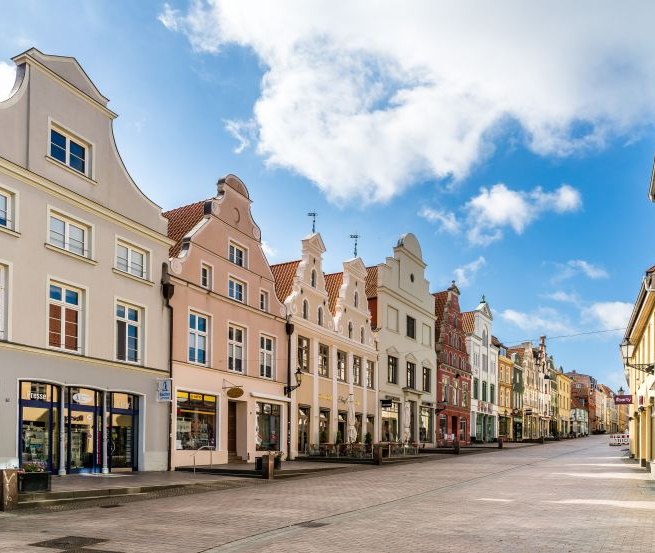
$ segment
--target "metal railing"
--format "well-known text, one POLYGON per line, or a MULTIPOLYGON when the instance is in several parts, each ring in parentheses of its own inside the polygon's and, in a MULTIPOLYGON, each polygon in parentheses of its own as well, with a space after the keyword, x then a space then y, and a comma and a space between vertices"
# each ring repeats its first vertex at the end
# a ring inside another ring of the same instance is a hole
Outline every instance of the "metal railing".
POLYGON ((213 453, 215 450, 215 446, 205 445, 199 448, 194 452, 193 459, 193 472, 195 475, 196 471, 196 457, 199 452, 204 449, 208 449, 210 452, 210 463, 209 468, 211 471, 213 464, 213 453))

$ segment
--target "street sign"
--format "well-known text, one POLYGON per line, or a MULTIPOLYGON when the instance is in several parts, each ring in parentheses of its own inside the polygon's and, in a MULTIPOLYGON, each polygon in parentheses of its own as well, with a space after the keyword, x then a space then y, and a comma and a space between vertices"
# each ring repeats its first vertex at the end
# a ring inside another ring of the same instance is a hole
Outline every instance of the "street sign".
POLYGON ((157 380, 157 391, 156 402, 168 402, 172 401, 172 379, 168 378, 161 378, 157 380))
POLYGON ((631 395, 615 395, 614 397, 615 405, 619 405, 630 404, 633 402, 633 396, 631 395))

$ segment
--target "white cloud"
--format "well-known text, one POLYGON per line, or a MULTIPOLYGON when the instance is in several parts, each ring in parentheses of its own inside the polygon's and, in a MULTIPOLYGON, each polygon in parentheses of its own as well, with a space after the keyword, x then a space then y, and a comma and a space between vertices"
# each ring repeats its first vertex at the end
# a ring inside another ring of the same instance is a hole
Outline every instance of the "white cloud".
POLYGON ((601 267, 581 259, 574 260, 570 260, 564 264, 558 264, 558 272, 552 279, 553 282, 560 282, 571 278, 577 275, 582 274, 589 278, 594 280, 608 278, 609 274, 606 270, 601 267))
POLYGON ((503 228, 509 227, 519 234, 543 213, 550 212, 562 213, 579 209, 582 204, 581 195, 577 190, 569 185, 565 184, 552 192, 545 192, 542 188, 538 187, 528 192, 509 189, 505 184, 499 183, 490 188, 481 188, 479 195, 471 199, 465 206, 469 228, 467 236, 471 243, 479 245, 486 245, 503 237, 503 228))
POLYGON ((8 97, 11 90, 14 84, 15 80, 15 65, 7 63, 0 61, 0 101, 8 97))
POLYGON ((581 302, 576 293, 570 293, 562 291, 556 291, 546 295, 546 297, 555 301, 577 305, 581 302))
POLYGON ((277 254, 277 250, 265 241, 262 241, 261 245, 264 253, 269 261, 274 258, 275 258, 277 254))
MULTIPOLYGON (((260 95, 251 114, 257 126, 257 151, 272 165, 287 168, 312 180, 332 199, 385 201, 420 180, 465 177, 479 160, 491 151, 505 121, 516 121, 527 146, 539 155, 560 156, 604 146, 609 137, 631 135, 655 118, 655 42, 652 37, 655 2, 631 2, 618 11, 614 3, 583 0, 576 2, 439 2, 416 0, 409 9, 399 1, 308 2, 304 0, 240 0, 193 0, 184 12, 165 5, 159 19, 168 29, 186 34, 195 51, 216 53, 229 44, 253 50, 264 69, 260 95)), ((566 211, 577 201, 566 189, 558 197, 546 199, 550 210, 566 211)))
MULTIPOLYGON (((524 312, 511 309, 506 309, 501 312, 501 317, 506 321, 512 324, 527 333, 540 334, 558 334, 562 335, 574 333, 575 332, 565 316, 555 309, 541 307, 531 312, 524 312)), ((527 340, 531 336, 526 336, 527 340)))
POLYGON ((459 287, 466 287, 471 284, 471 283, 480 269, 486 265, 486 259, 482 256, 472 262, 457 268, 453 272, 455 281, 459 287))
POLYGON ((456 216, 453 212, 448 212, 427 207, 423 207, 419 212, 418 215, 430 222, 439 224, 441 230, 451 234, 457 234, 460 230, 460 223, 456 216))
POLYGON ((627 325, 633 308, 633 304, 617 301, 611 302, 597 302, 582 310, 581 316, 584 321, 594 324, 602 330, 607 330, 624 329, 627 325))

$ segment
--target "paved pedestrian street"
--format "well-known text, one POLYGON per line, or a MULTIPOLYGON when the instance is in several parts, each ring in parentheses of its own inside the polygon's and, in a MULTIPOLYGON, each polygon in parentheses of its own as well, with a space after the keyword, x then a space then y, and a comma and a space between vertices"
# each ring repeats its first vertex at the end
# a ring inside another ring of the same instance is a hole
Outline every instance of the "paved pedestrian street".
POLYGON ((55 512, 29 511, 0 515, 0 552, 47 551, 32 544, 70 535, 104 540, 76 551, 220 553, 234 551, 296 552, 319 551, 383 551, 564 552, 654 552, 655 548, 650 531, 655 520, 655 482, 628 457, 625 449, 608 446, 607 435, 469 455, 441 457, 425 462, 389 466, 267 483, 259 480, 243 488, 122 504, 112 509, 93 507, 55 512))

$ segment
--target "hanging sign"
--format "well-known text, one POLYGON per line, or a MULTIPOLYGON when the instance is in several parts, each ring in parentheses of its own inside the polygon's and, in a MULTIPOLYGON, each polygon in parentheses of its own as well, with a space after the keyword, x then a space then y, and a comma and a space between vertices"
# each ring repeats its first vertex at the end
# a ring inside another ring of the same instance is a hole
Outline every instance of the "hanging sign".
POLYGON ((620 405, 631 404, 633 401, 633 396, 631 395, 615 395, 614 398, 615 405, 620 405))
POLYGON ((243 389, 240 387, 232 387, 227 389, 226 394, 229 398, 236 399, 242 397, 244 393, 243 389))
POLYGON ((157 391, 156 402, 168 402, 172 401, 172 379, 168 378, 157 379, 157 391))

